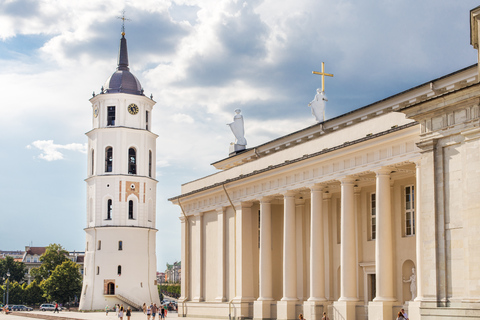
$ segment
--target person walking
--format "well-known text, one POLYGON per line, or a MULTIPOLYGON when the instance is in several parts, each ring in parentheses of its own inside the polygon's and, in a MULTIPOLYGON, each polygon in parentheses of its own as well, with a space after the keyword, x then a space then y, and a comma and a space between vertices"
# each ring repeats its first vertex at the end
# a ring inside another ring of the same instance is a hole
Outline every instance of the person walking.
POLYGON ((158 309, 156 305, 156 303, 151 306, 152 312, 152 320, 155 320, 155 317, 157 313, 158 309))
POLYGON ((123 320, 124 312, 123 306, 121 307, 120 308, 120 309, 118 313, 118 318, 121 320, 123 320))
POLYGON ((323 315, 322 320, 330 320, 326 313, 327 312, 323 312, 323 315))
POLYGON ((109 308, 109 307, 107 304, 105 308, 106 316, 108 316, 109 308))
POLYGON ((148 305, 146 310, 147 320, 150 320, 151 310, 150 304, 149 307, 148 305))
POLYGON ((142 307, 143 313, 146 314, 146 303, 144 303, 142 307))
POLYGON ((161 314, 160 312, 161 316, 161 319, 165 319, 165 308, 164 310, 163 306, 161 306, 161 314))
POLYGON ((131 310, 130 305, 127 309, 126 313, 127 319, 128 320, 130 320, 131 314, 131 310))
POLYGON ((55 306, 55 308, 53 313, 57 312, 58 314, 59 312, 58 304, 56 301, 55 306))
POLYGON ((163 309, 165 313, 164 315, 165 319, 167 316, 168 308, 167 304, 164 304, 163 309))

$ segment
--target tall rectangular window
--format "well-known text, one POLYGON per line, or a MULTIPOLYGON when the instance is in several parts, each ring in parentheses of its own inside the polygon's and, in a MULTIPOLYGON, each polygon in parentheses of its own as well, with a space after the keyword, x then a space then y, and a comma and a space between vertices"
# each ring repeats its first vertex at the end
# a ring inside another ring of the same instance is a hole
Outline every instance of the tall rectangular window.
POLYGON ((118 243, 118 249, 119 251, 123 250, 123 243, 124 242, 120 241, 118 243))
POLYGON ((111 106, 107 108, 107 126, 114 126, 115 124, 115 106, 111 106))
POLYGON ((405 235, 408 236, 415 235, 415 193, 414 195, 415 190, 413 185, 410 185, 405 187, 405 235))
POLYGON ((375 240, 376 238, 376 195, 377 194, 374 193, 370 194, 370 238, 371 240, 375 240))
POLYGON ((113 203, 112 199, 108 199, 107 202, 107 220, 111 220, 112 218, 112 211, 113 203))
POLYGON ((98 243, 98 249, 96 250, 101 250, 101 240, 99 240, 98 243))
POLYGON ((105 151, 105 172, 112 172, 113 166, 113 148, 111 147, 107 147, 105 151))
POLYGON ((146 111, 146 130, 149 130, 149 113, 150 112, 146 111))

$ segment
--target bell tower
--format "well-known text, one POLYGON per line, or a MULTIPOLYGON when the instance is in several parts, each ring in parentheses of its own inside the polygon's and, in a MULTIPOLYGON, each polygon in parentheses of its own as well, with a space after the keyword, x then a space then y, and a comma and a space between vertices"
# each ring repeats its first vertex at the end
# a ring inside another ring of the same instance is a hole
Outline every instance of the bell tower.
POLYGON ((86 133, 88 140, 87 202, 86 243, 83 286, 80 301, 79 310, 93 310, 104 309, 106 305, 113 307, 116 303, 137 308, 146 303, 160 303, 156 282, 156 231, 155 225, 156 189, 155 168, 157 135, 151 132, 151 114, 155 101, 151 98, 146 97, 139 81, 129 70, 127 43, 124 30, 122 27, 117 69, 106 81, 100 93, 90 99, 92 106, 92 130, 86 133))

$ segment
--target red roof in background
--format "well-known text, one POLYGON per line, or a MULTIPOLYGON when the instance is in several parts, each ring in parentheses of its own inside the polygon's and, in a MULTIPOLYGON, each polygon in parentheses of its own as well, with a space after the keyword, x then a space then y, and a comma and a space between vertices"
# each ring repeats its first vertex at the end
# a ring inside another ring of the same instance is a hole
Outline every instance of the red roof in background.
POLYGON ((26 253, 30 255, 41 255, 46 252, 46 247, 30 247, 27 251, 26 253))

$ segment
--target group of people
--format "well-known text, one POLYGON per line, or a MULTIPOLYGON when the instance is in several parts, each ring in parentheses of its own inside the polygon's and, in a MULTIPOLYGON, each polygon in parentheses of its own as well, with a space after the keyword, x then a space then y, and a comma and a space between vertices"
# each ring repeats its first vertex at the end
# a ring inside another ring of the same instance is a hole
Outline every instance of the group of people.
MULTIPOLYGON (((130 320, 131 314, 132 311, 130 307, 128 307, 125 309, 123 305, 115 304, 115 307, 114 307, 117 317, 121 320, 123 320, 123 317, 126 316, 127 318, 127 320, 130 320)), ((108 315, 109 310, 109 306, 107 305, 105 308, 106 315, 108 315)))
POLYGON ((142 308, 144 313, 147 316, 147 320, 155 320, 156 315, 158 314, 160 320, 161 319, 165 319, 167 315, 168 309, 167 304, 157 306, 156 303, 152 303, 148 306, 144 303, 142 308))
MULTIPOLYGON (((323 312, 322 320, 330 320, 326 313, 327 312, 323 312)), ((299 314, 299 318, 298 316, 299 320, 307 320, 305 319, 304 319, 303 314, 299 314)))
POLYGON ((396 320, 409 320, 408 316, 404 309, 402 307, 401 311, 398 312, 396 320))

